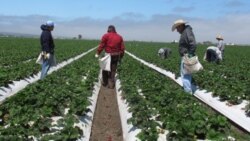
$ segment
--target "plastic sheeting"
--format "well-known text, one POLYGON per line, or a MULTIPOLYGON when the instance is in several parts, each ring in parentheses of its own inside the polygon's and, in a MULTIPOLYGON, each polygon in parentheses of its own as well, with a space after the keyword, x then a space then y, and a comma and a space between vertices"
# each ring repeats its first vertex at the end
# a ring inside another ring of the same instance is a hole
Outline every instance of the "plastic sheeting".
POLYGON ((136 136, 137 134, 141 132, 141 129, 139 129, 135 127, 131 124, 129 124, 128 125, 127 120, 132 117, 132 113, 130 113, 128 112, 129 108, 128 105, 125 100, 122 99, 122 91, 119 91, 120 87, 121 89, 121 84, 119 80, 117 80, 116 83, 116 87, 117 99, 119 111, 121 120, 123 135, 123 140, 126 141, 139 141, 138 137, 137 139, 136 136))
MULTIPOLYGON (((26 86, 35 82, 39 80, 41 72, 37 73, 39 74, 34 75, 34 77, 29 77, 19 81, 13 81, 13 84, 11 84, 10 83, 9 88, 4 87, 0 87, 0 103, 4 101, 6 98, 11 96, 15 94, 26 87, 26 86)), ((55 71, 56 71, 78 59, 84 56, 95 49, 97 48, 95 47, 75 57, 69 59, 65 61, 64 61, 56 66, 51 68, 48 73, 49 74, 50 74, 55 71)))
POLYGON ((97 100, 99 93, 101 85, 101 70, 98 77, 99 79, 98 83, 95 84, 94 89, 92 95, 89 99, 89 100, 91 103, 91 105, 86 108, 90 109, 90 110, 85 116, 81 117, 78 118, 80 118, 80 122, 77 124, 75 125, 81 128, 83 132, 83 136, 79 139, 76 141, 89 141, 91 133, 92 124, 93 120, 96 107, 97 100))
MULTIPOLYGON (((214 97, 212 96, 212 92, 207 92, 207 90, 201 90, 197 89, 194 94, 195 98, 196 97, 225 116, 235 123, 237 124, 247 131, 250 132, 250 117, 247 117, 244 112, 244 110, 241 110, 250 102, 245 101, 241 104, 240 105, 236 105, 230 106, 226 105, 226 102, 221 102, 218 97, 214 97)), ((153 64, 147 62, 126 51, 126 53, 143 64, 153 69, 166 76, 167 76, 173 80, 181 86, 182 86, 182 82, 180 78, 175 79, 175 74, 173 74, 173 73, 160 68, 153 64)))

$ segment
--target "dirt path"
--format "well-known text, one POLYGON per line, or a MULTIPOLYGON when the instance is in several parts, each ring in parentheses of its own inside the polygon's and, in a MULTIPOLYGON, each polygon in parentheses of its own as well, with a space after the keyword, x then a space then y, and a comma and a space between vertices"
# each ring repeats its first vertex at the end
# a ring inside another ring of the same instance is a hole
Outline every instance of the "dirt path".
POLYGON ((102 86, 100 90, 97 102, 97 104, 94 116, 91 132, 90 141, 122 141, 123 139, 121 123, 119 112, 116 95, 115 89, 110 89, 102 86))

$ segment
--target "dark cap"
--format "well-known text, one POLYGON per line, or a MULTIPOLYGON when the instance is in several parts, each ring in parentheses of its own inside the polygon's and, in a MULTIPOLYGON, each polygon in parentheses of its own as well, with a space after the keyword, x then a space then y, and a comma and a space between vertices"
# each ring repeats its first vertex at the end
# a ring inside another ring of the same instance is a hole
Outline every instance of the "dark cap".
POLYGON ((106 32, 116 32, 115 26, 113 25, 109 25, 108 27, 108 31, 106 32))

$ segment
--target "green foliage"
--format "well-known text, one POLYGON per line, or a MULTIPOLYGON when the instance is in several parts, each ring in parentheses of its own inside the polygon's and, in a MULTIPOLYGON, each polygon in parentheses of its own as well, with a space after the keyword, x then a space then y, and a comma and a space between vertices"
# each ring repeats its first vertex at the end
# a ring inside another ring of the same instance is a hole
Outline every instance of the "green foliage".
POLYGON ((168 140, 173 141, 205 139, 209 139, 224 140, 231 133, 230 124, 227 119, 211 111, 205 106, 200 103, 197 99, 183 92, 183 90, 176 83, 162 75, 146 67, 135 60, 128 56, 124 56, 123 64, 119 67, 119 78, 122 84, 123 96, 128 103, 130 108, 129 110, 132 114, 132 118, 128 119, 128 123, 132 123, 136 127, 142 130, 138 135, 139 139, 148 141, 157 140, 159 134, 156 130, 156 126, 167 130, 170 132, 167 136, 168 140), (163 122, 161 124, 157 121, 163 122))
POLYGON ((20 92, 4 101, 0 107, 0 138, 6 139, 29 140, 28 136, 34 136, 40 140, 76 140, 82 135, 82 131, 79 127, 75 127, 74 124, 79 122, 78 116, 82 116, 88 112, 87 106, 91 104, 88 99, 92 94, 93 83, 97 81, 99 70, 99 66, 94 57, 94 51, 81 59, 72 63, 58 71, 49 75, 44 79, 30 85, 20 92), (57 122, 57 126, 61 128, 56 130, 51 128, 56 125, 52 125, 52 117, 56 116, 63 117, 57 122), (69 109, 69 113, 65 113, 65 109, 69 109), (87 76, 84 80, 82 76, 87 76))
MULTIPOLYGON (((223 61, 219 64, 213 63, 209 63, 203 60, 203 57, 205 53, 207 46, 202 45, 198 45, 196 51, 200 61, 204 68, 205 69, 201 72, 193 75, 194 80, 196 85, 198 85, 201 89, 205 89, 209 91, 212 91, 214 96, 219 96, 221 101, 227 101, 231 104, 235 105, 239 104, 244 100, 250 100, 249 92, 250 92, 249 86, 250 84, 250 62, 248 58, 250 51, 250 47, 240 46, 226 46, 223 61)), ((146 61, 154 64, 166 70, 175 73, 177 77, 179 75, 180 57, 178 51, 178 44, 142 42, 127 42, 126 44, 127 50, 146 61), (161 59, 157 54, 158 50, 163 47, 167 47, 172 49, 172 53, 169 58, 165 59, 161 59)), ((248 112, 250 108, 246 108, 246 115, 248 112)))
MULTIPOLYGON (((20 80, 38 73, 42 67, 40 65, 35 63, 36 60, 41 50, 39 38, 0 38, 0 45, 1 43, 0 50, 1 50, 0 55, 0 86, 6 86, 6 87, 14 81, 20 80)), ((65 40, 55 39, 55 54, 57 63, 59 63, 70 58, 80 54, 84 52, 97 45, 98 43, 97 41, 87 40, 65 40)))

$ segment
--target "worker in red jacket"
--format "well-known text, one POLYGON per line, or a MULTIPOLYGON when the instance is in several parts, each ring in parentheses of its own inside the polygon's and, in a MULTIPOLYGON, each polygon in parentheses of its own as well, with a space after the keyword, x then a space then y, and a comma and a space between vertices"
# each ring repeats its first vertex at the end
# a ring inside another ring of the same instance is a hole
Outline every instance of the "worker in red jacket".
POLYGON ((102 85, 106 87, 108 84, 108 87, 113 89, 115 85, 115 74, 117 69, 117 65, 120 60, 121 62, 122 56, 123 58, 125 48, 122 36, 117 33, 115 27, 116 26, 110 25, 106 34, 104 34, 102 38, 96 54, 95 57, 98 57, 103 50, 104 49, 105 49, 105 53, 110 55, 111 57, 111 62, 110 67, 111 65, 110 71, 111 72, 103 70, 102 73, 102 85))

